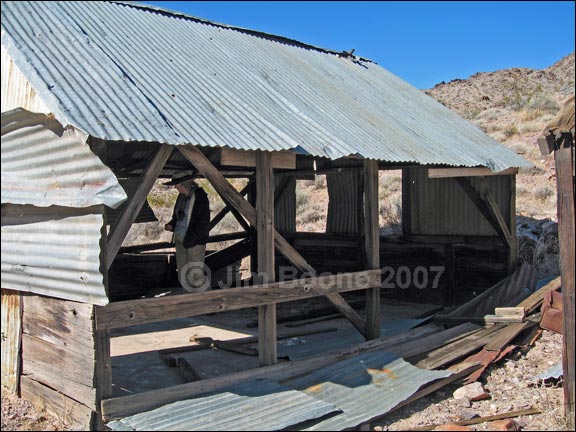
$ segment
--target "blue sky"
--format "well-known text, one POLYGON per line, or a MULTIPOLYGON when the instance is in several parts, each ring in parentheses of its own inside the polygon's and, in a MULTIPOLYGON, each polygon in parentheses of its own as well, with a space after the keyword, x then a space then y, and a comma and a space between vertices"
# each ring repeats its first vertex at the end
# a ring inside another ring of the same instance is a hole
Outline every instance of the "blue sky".
POLYGON ((337 51, 355 49, 355 55, 370 59, 411 84, 421 89, 429 88, 440 82, 458 78, 465 79, 477 72, 490 72, 511 67, 546 68, 575 50, 575 3, 571 1, 513 1, 445 2, 423 1, 390 2, 366 1, 168 1, 146 2, 150 4, 181 12, 209 20, 287 37, 309 44, 337 51))

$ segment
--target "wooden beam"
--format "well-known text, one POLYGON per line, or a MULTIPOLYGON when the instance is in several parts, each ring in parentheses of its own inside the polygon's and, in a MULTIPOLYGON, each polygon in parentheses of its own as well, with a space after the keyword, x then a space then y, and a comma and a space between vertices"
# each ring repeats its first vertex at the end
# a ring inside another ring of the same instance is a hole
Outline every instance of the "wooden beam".
POLYGON ((518 242, 516 230, 516 175, 509 175, 509 211, 507 225, 509 229, 511 237, 511 243, 508 252, 508 274, 512 274, 516 269, 518 262, 518 242))
MULTIPOLYGON (((377 160, 364 160, 364 219, 365 225, 364 229, 365 237, 366 269, 376 269, 380 268, 380 246, 379 223, 378 167, 377 160)), ((375 339, 380 337, 380 286, 366 290, 366 340, 375 339)))
MULTIPOLYGON (((258 265, 258 283, 262 284, 275 282, 275 270, 274 257, 275 253, 274 242, 274 179, 272 165, 272 156, 270 152, 256 151, 256 178, 257 200, 256 204, 257 216, 257 243, 258 265)), ((277 349, 276 338, 277 334, 276 315, 276 305, 272 303, 259 306, 258 312, 259 356, 259 366, 267 366, 277 363, 277 349)))
POLYGON ((487 168, 429 168, 428 171, 428 178, 442 178, 463 177, 484 176, 507 175, 514 175, 518 173, 518 168, 511 168, 497 172, 494 172, 487 168))
POLYGON ((211 291, 202 293, 189 293, 163 297, 130 300, 110 303, 104 307, 98 309, 99 313, 95 317, 97 329, 114 328, 200 315, 208 313, 235 310, 267 304, 291 301, 334 293, 372 288, 380 285, 380 277, 381 271, 378 269, 359 272, 299 279, 254 286, 211 291))
POLYGON ((173 147, 169 145, 163 144, 140 177, 140 185, 134 195, 130 198, 123 212, 119 215, 117 220, 111 228, 108 238, 108 245, 106 261, 106 268, 110 268, 131 226, 135 220, 142 207, 147 196, 153 186, 155 181, 163 168, 165 163, 172 153, 173 147))
MULTIPOLYGON (((189 145, 187 146, 178 146, 179 151, 193 164, 200 173, 206 177, 221 196, 226 196, 227 201, 229 201, 252 226, 256 226, 256 211, 253 206, 245 200, 211 163, 197 147, 189 145)), ((289 242, 275 230, 274 239, 276 248, 300 271, 312 275, 316 273, 315 269, 307 263, 305 259, 288 243, 289 242)), ((365 325, 364 321, 355 310, 351 308, 345 300, 337 293, 331 293, 326 296, 352 323, 363 335, 365 331, 365 325)))
POLYGON ((505 240, 509 248, 516 247, 511 233, 491 191, 483 177, 473 178, 461 178, 459 177, 455 179, 476 206, 494 228, 505 240))
MULTIPOLYGON (((224 166, 256 167, 256 151, 248 150, 238 150, 226 148, 222 148, 220 155, 220 164, 224 166)), ((275 151, 271 152, 272 162, 271 161, 273 168, 282 169, 296 169, 296 153, 285 151, 275 151)))
MULTIPOLYGON (((209 226, 209 230, 212 230, 226 215, 232 208, 233 207, 229 204, 225 202, 225 206, 214 217, 210 222, 209 226)), ((245 196, 249 191, 252 185, 248 184, 239 192, 241 196, 245 196)))
POLYGON ((574 344, 575 338, 575 253, 575 212, 574 167, 574 149, 573 134, 563 132, 561 144, 554 152, 558 196, 557 203, 558 227, 560 243, 560 250, 561 272, 564 308, 563 360, 564 380, 564 411, 569 429, 573 429, 575 425, 575 348, 574 344))

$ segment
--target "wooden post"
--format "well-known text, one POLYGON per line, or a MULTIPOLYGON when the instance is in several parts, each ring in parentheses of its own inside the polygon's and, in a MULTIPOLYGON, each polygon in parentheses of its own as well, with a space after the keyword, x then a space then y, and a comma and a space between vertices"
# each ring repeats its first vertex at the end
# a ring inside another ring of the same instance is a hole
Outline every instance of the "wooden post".
MULTIPOLYGON (((274 251, 274 182, 271 152, 256 151, 256 160, 257 203, 256 207, 258 270, 258 284, 275 282, 274 251)), ((259 332, 259 366, 267 366, 277 363, 276 324, 276 303, 259 306, 258 312, 259 332)))
POLYGON ((511 242, 509 246, 508 261, 508 275, 512 274, 516 269, 518 261, 518 242, 516 230, 516 175, 514 174, 509 175, 510 182, 509 191, 509 212, 508 225, 511 236, 511 242))
MULTIPOLYGON (((376 160, 364 160, 364 203, 365 237, 366 269, 378 269, 380 266, 380 246, 378 201, 378 165, 376 160)), ((365 335, 367 340, 380 338, 380 286, 366 290, 366 331, 365 335)))
POLYGON ((1 356, 1 371, 2 385, 6 386, 10 392, 19 395, 21 369, 22 363, 21 359, 22 329, 22 292, 1 288, 1 329, 2 333, 1 356))
MULTIPOLYGON (((250 255, 250 271, 252 275, 256 274, 258 270, 257 241, 257 234, 253 236, 252 251, 250 255)), ((249 178, 248 186, 249 186, 247 198, 248 201, 253 208, 256 208, 256 198, 257 194, 256 187, 256 180, 254 175, 249 178)), ((255 229, 251 230, 254 234, 255 229)), ((255 228, 251 222, 249 223, 255 228)))
POLYGON ((140 185, 134 195, 129 200, 121 215, 118 216, 118 219, 111 228, 108 241, 107 268, 109 269, 113 262, 131 226, 139 213, 148 194, 152 188, 157 178, 174 149, 171 145, 163 144, 140 177, 140 185))
MULTIPOLYGON (((227 199, 251 225, 256 226, 256 211, 223 176, 197 147, 191 145, 187 146, 180 145, 178 149, 196 168, 202 174, 206 177, 221 196, 226 196, 227 199)), ((294 249, 284 237, 274 230, 274 242, 279 251, 297 268, 301 271, 313 275, 316 273, 314 268, 294 249)), ((341 313, 343 313, 358 330, 364 335, 365 331, 365 322, 358 314, 342 297, 340 294, 328 294, 327 297, 341 313)))
POLYGON ((572 430, 575 425, 575 353, 574 349, 575 333, 575 245, 574 241, 575 235, 575 229, 574 166, 574 150, 572 134, 564 133, 561 146, 554 152, 555 161, 558 199, 557 204, 558 220, 559 224, 558 228, 560 244, 561 275, 564 310, 563 363, 564 377, 564 405, 566 418, 568 425, 568 430, 572 430))

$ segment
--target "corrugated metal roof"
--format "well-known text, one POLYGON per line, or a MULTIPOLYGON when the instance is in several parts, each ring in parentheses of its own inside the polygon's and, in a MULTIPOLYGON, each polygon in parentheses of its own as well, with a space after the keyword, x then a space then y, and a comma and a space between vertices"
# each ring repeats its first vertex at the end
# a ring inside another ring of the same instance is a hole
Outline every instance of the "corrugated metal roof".
POLYGON ((60 123, 43 114, 36 114, 20 109, 2 113, 1 120, 2 133, 1 142, 2 147, 1 158, 1 202, 13 204, 31 204, 41 207, 55 205, 73 207, 87 207, 99 204, 117 208, 127 197, 111 170, 101 162, 99 158, 93 154, 86 143, 87 136, 73 128, 63 129, 60 123))
POLYGON ((374 352, 360 355, 331 365, 307 375, 283 383, 288 386, 302 391, 313 397, 334 405, 344 412, 329 418, 308 424, 300 430, 316 430, 320 431, 349 429, 383 415, 416 392, 420 387, 434 380, 452 375, 450 371, 432 371, 416 368, 391 352, 374 352))
POLYGON ((464 166, 486 166, 495 171, 530 165, 527 161, 487 136, 480 130, 422 92, 376 64, 272 36, 216 24, 134 3, 84 1, 80 2, 6 2, 2 4, 2 44, 45 103, 63 124, 71 124, 96 137, 110 140, 147 141, 175 144, 189 143, 210 146, 227 146, 238 149, 282 150, 291 149, 302 153, 334 159, 350 155, 387 161, 464 166))
POLYGON ((281 430, 308 420, 321 417, 338 410, 332 405, 321 401, 270 380, 256 379, 247 381, 187 400, 181 401, 116 421, 107 424, 112 430, 149 431, 169 430, 174 431, 266 431, 281 430))
POLYGON ((1 251, 1 287, 104 306, 108 303, 103 277, 100 271, 100 241, 104 222, 100 206, 82 209, 63 207, 42 207, 2 204, 1 251))

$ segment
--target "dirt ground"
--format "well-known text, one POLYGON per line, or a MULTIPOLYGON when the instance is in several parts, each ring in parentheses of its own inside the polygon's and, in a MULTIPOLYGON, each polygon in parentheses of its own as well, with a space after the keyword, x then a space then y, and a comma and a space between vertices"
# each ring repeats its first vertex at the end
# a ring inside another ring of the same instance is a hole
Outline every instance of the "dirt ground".
MULTIPOLYGON (((372 423, 371 430, 379 431, 388 430, 404 430, 434 424, 443 424, 481 416, 486 416, 530 408, 538 408, 542 414, 525 416, 515 419, 523 430, 531 431, 554 430, 567 430, 562 413, 563 390, 561 383, 543 384, 536 384, 532 382, 533 377, 547 370, 561 359, 562 340, 560 335, 545 330, 542 335, 526 353, 518 349, 486 371, 480 380, 491 399, 471 403, 469 407, 463 406, 455 402, 452 393, 460 386, 456 384, 444 388, 403 408, 393 412, 378 421, 372 423)), ((1 430, 31 430, 35 431, 44 430, 75 430, 70 426, 65 424, 51 416, 37 410, 28 402, 9 393, 3 386, 2 395, 1 430)), ((472 430, 489 430, 489 426, 485 423, 471 426, 472 430)))

